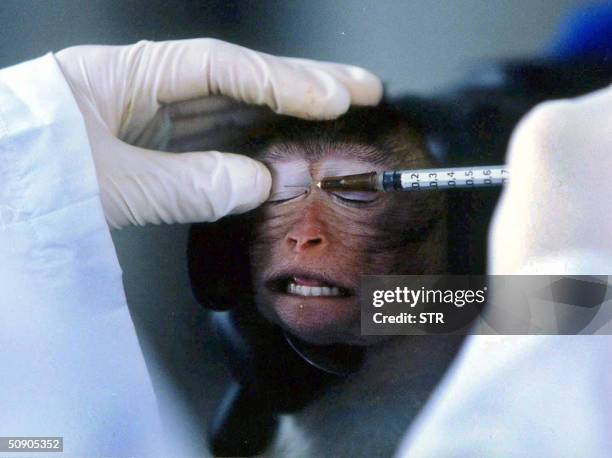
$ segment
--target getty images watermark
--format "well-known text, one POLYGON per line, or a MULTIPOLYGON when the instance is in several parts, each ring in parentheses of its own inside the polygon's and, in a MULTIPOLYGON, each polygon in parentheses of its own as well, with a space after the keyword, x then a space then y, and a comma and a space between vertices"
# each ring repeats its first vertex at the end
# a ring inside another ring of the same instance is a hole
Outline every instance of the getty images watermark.
POLYGON ((612 334, 612 295, 608 276, 440 276, 364 276, 360 292, 361 310, 361 331, 363 335, 478 334, 612 334))

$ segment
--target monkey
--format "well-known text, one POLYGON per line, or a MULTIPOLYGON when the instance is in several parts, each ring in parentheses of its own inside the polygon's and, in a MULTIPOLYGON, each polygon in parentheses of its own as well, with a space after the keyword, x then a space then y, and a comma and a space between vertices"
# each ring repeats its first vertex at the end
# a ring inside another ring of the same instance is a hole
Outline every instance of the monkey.
MULTIPOLYGON (((361 274, 443 274, 448 272, 447 245, 447 195, 443 192, 393 193, 326 191, 317 187, 316 182, 326 176, 405 168, 430 168, 439 164, 427 149, 422 133, 412 120, 383 103, 376 107, 354 108, 335 121, 308 121, 281 118, 252 133, 245 150, 268 166, 274 180, 270 199, 238 224, 242 232, 252 230, 247 238, 248 266, 244 268, 251 284, 245 293, 227 277, 224 283, 231 282, 229 295, 239 297, 236 302, 247 303, 267 322, 282 329, 284 333, 310 345, 323 348, 339 345, 367 349, 363 364, 358 370, 330 388, 299 411, 282 417, 276 438, 264 454, 271 456, 390 456, 416 414, 425 402, 460 346, 461 336, 362 336, 360 332, 360 309, 358 296, 361 274)), ((210 254, 194 251, 190 257, 210 260, 210 254)), ((205 296, 212 285, 209 271, 203 291, 205 296)), ((220 240, 207 244, 209 250, 217 250, 220 240)), ((230 251, 240 245, 236 239, 230 251)), ((227 268, 219 264, 217 271, 227 268)))
POLYGON ((410 122, 388 107, 381 106, 374 108, 356 108, 335 122, 289 122, 287 127, 275 126, 276 136, 257 155, 271 170, 279 200, 273 199, 258 209, 251 255, 256 306, 263 316, 303 340, 317 345, 344 344, 370 347, 369 356, 359 372, 283 424, 275 446, 283 451, 277 454, 320 456, 389 456, 410 423, 406 415, 414 414, 414 407, 425 401, 428 392, 456 351, 460 340, 456 337, 422 336, 401 336, 385 340, 360 334, 359 284, 361 275, 410 274, 447 274, 446 195, 439 192, 402 193, 352 192, 323 191, 314 184, 323 177, 383 170, 436 167, 437 163, 427 150, 423 137, 410 122), (301 444, 310 444, 299 450, 299 441, 291 438, 295 434, 305 436, 301 444), (370 430, 377 430, 378 439, 369 444, 370 430), (286 185, 306 184, 304 188, 282 188, 286 185), (390 411, 393 403, 404 413, 390 411), (382 414, 378 420, 371 412, 377 410, 382 414), (428 383, 423 386, 414 381, 426 379, 428 383))

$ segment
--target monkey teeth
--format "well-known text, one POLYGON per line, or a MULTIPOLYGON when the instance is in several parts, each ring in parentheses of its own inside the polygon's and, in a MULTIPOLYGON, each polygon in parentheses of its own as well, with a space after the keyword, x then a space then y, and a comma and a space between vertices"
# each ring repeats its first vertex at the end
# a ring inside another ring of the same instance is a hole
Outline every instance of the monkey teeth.
POLYGON ((325 286, 320 287, 318 286, 312 286, 300 285, 293 282, 289 282, 287 288, 287 293, 293 294, 301 296, 341 296, 341 292, 339 288, 334 286, 329 287, 325 286))

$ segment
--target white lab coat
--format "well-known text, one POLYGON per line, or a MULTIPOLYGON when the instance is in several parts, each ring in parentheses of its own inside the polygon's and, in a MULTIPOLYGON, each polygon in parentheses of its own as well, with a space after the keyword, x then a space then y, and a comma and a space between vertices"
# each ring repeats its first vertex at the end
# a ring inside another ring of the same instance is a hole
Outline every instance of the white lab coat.
POLYGON ((153 455, 159 449, 160 421, 153 389, 125 300, 120 269, 101 206, 93 162, 83 121, 71 92, 52 55, 47 56, 0 71, 0 436, 64 436, 64 455, 73 456, 153 455))
POLYGON ((471 336, 457 359, 405 439, 397 457, 569 457, 609 457, 612 449, 612 336, 471 336))

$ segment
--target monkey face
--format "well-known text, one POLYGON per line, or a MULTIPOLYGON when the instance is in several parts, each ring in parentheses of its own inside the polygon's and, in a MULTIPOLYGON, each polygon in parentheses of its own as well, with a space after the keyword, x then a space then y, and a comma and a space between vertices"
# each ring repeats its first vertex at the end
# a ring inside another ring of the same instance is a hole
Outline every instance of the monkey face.
POLYGON ((298 143, 277 144, 265 151, 262 158, 273 172, 274 191, 283 199, 264 204, 258 211, 255 240, 252 246, 251 259, 257 306, 264 316, 301 338, 312 343, 325 344, 336 343, 367 344, 368 340, 360 335, 360 309, 358 297, 361 275, 441 273, 444 269, 445 247, 445 231, 442 219, 443 196, 439 193, 425 193, 331 192, 319 189, 315 184, 322 177, 384 170, 397 167, 426 167, 432 165, 422 150, 414 149, 410 155, 396 150, 379 150, 375 146, 346 142, 298 143))

